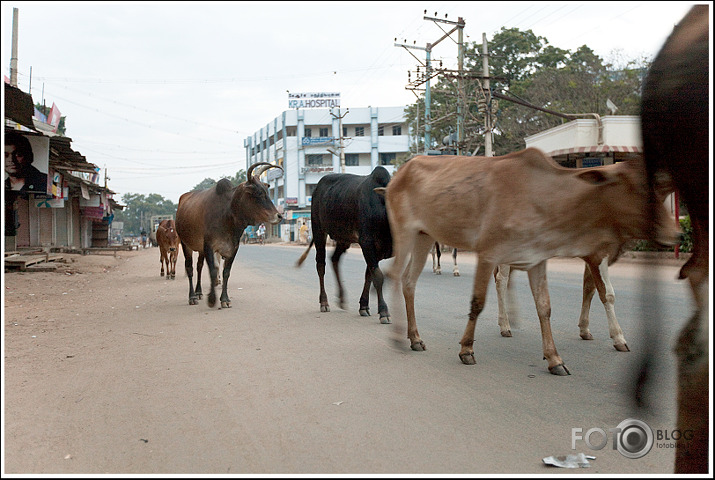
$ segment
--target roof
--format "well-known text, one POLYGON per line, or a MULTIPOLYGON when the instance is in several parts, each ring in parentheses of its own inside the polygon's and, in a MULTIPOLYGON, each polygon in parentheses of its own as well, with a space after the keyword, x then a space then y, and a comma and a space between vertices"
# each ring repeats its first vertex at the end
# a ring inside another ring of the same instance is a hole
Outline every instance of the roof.
POLYGON ((31 95, 22 91, 18 88, 13 86, 6 82, 4 89, 5 99, 5 109, 4 116, 21 125, 34 130, 35 128, 32 118, 34 111, 34 106, 31 95))

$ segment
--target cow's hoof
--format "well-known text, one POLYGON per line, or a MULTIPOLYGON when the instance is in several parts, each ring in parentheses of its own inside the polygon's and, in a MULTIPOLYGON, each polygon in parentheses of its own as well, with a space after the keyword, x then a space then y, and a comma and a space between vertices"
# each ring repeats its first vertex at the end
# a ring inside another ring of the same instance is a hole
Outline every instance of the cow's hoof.
POLYGON ((452 274, 456 277, 459 277, 460 275, 460 273, 458 272, 454 272, 454 274, 452 274))
POLYGON ((630 350, 627 344, 614 344, 614 348, 618 351, 623 352, 630 352, 630 350))
POLYGON ((366 308, 360 308, 359 311, 360 316, 370 316, 370 313, 369 308, 365 307, 366 308))
POLYGON ((419 341, 411 344, 411 349, 415 351, 425 351, 426 349, 426 347, 423 341, 419 341))
POLYGON ((502 337, 512 337, 512 334, 510 330, 505 330, 507 331, 502 331, 500 332, 502 337))
POLYGON ((580 337, 584 340, 592 340, 594 339, 591 333, 589 332, 590 333, 580 334, 580 337))
POLYGON ((322 312, 330 312, 330 309, 328 305, 321 305, 320 310, 322 312))
POLYGON ((231 305, 230 301, 221 301, 221 308, 230 308, 231 306, 231 305))
POLYGON ((570 373, 566 366, 564 364, 560 364, 552 367, 549 367, 549 372, 554 375, 563 376, 571 375, 570 374, 570 373))
POLYGON ((176 278, 175 275, 171 275, 171 279, 174 280, 176 278))
POLYGON ((380 323, 383 324, 391 324, 391 319, 389 315, 381 315, 380 318, 380 323))
POLYGON ((212 308, 215 306, 216 302, 216 297, 215 293, 210 293, 208 297, 208 301, 207 302, 209 307, 212 308))
POLYGON ((203 294, 201 293, 196 293, 196 298, 200 300, 201 299, 203 298, 203 294))
POLYGON ((164 277, 164 275, 165 275, 163 271, 160 273, 161 278, 162 277, 164 277))
POLYGON ((198 303, 198 299, 195 297, 191 297, 193 298, 189 298, 189 305, 197 305, 198 303))
POLYGON ((441 271, 435 271, 434 273, 437 275, 441 275, 441 271))
POLYGON ((459 356, 462 363, 466 365, 475 365, 476 361, 473 353, 460 353, 459 356))

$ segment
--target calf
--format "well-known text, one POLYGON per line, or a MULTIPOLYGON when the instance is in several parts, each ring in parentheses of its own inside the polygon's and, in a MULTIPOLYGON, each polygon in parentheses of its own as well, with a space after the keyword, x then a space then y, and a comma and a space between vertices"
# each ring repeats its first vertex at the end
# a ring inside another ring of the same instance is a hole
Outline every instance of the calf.
MULTIPOLYGON (((711 401, 709 394, 709 214, 711 206, 709 200, 711 172, 707 170, 712 164, 709 137, 712 127, 709 121, 710 99, 709 65, 711 61, 709 30, 709 5, 695 5, 678 24, 651 65, 644 83, 641 114, 644 153, 651 192, 660 172, 668 173, 687 207, 693 229, 693 254, 680 270, 680 278, 688 280, 692 290, 695 310, 690 320, 682 330, 676 344, 679 372, 677 430, 693 434, 691 441, 678 441, 675 450, 675 473, 708 473, 708 454, 712 451, 709 441, 709 408, 711 401)), ((646 331, 654 335, 662 319, 649 319, 646 331)), ((657 225, 657 212, 652 208, 647 213, 653 225, 657 225)), ((659 352, 649 351, 648 361, 652 362, 659 352)), ((657 201, 652 201, 650 206, 657 207, 657 201)), ((656 338, 647 345, 655 345, 656 338)), ((643 375, 649 371, 645 365, 643 375)))
POLYGON ((361 176, 350 174, 329 174, 321 178, 313 192, 311 208, 312 239, 306 250, 297 262, 297 267, 302 264, 314 243, 316 251, 316 265, 320 286, 319 300, 321 312, 330 312, 329 305, 324 285, 326 250, 326 241, 328 235, 337 243, 331 259, 337 283, 340 308, 345 309, 345 295, 340 276, 339 267, 339 259, 352 243, 359 243, 367 265, 365 273, 364 287, 359 301, 359 313, 363 316, 369 316, 369 290, 372 282, 377 292, 380 322, 384 324, 391 322, 387 305, 382 295, 383 275, 378 265, 379 261, 392 257, 392 240, 383 197, 374 191, 375 188, 385 188, 390 180, 390 175, 384 167, 378 165, 369 176, 361 176))
POLYGON ((180 197, 176 216, 176 230, 180 237, 185 259, 185 267, 189 282, 189 305, 195 305, 202 296, 201 285, 201 271, 205 260, 209 268, 211 283, 207 306, 212 307, 216 304, 215 287, 218 283, 218 268, 214 253, 220 254, 224 260, 221 300, 221 308, 231 307, 227 289, 231 268, 239 247, 241 234, 248 225, 254 225, 264 222, 275 224, 281 221, 282 217, 269 197, 267 186, 258 179, 266 169, 282 167, 264 162, 260 162, 250 166, 246 174, 248 180, 234 187, 228 179, 222 179, 214 186, 206 190, 187 192, 180 197), (194 291, 192 257, 194 251, 198 252, 196 289, 194 291))
POLYGON ((164 267, 166 264, 166 274, 168 278, 175 279, 175 269, 178 255, 178 251, 180 240, 175 228, 175 223, 173 219, 164 219, 158 226, 156 232, 156 239, 160 249, 161 275, 163 277, 165 271, 164 267))
MULTIPOLYGON (((468 323, 461 341, 460 360, 466 364, 475 364, 473 345, 476 321, 485 304, 487 288, 495 268, 500 264, 509 264, 527 271, 542 331, 543 353, 551 373, 559 375, 570 374, 554 346, 550 323, 550 305, 546 277, 546 261, 553 256, 588 257, 597 252, 614 256, 626 240, 645 236, 650 229, 642 213, 648 201, 643 166, 635 160, 604 167, 573 169, 562 167, 537 148, 530 148, 500 157, 434 156, 415 156, 399 169, 385 190, 395 258, 388 275, 398 286, 401 282, 407 313, 407 334, 413 350, 424 350, 425 346, 418 333, 415 317, 414 298, 416 283, 432 244, 436 241, 476 253, 478 258, 468 323)), ((660 241, 672 243, 675 237, 675 226, 662 204, 657 211, 660 241)))

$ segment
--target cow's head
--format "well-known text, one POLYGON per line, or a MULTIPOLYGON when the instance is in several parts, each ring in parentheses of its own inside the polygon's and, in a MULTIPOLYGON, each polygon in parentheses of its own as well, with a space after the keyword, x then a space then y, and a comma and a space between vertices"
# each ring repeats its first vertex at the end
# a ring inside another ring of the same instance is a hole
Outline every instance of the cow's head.
POLYGON ((582 180, 600 188, 609 208, 610 221, 617 223, 624 237, 636 239, 647 239, 654 233, 654 240, 664 246, 671 246, 677 243, 681 233, 674 218, 665 207, 664 202, 666 198, 673 190, 671 179, 666 175, 656 178, 655 190, 657 199, 653 208, 655 215, 655 225, 650 224, 647 213, 650 207, 649 194, 644 164, 641 157, 603 167, 597 167, 579 170, 576 174, 582 180))
POLYGON ((267 170, 271 168, 278 168, 282 170, 282 167, 265 162, 260 162, 250 166, 246 174, 248 179, 238 186, 233 194, 232 203, 232 210, 235 216, 240 217, 250 225, 256 225, 265 222, 273 224, 279 223, 283 217, 277 210, 269 196, 268 185, 260 181, 260 175, 267 170))

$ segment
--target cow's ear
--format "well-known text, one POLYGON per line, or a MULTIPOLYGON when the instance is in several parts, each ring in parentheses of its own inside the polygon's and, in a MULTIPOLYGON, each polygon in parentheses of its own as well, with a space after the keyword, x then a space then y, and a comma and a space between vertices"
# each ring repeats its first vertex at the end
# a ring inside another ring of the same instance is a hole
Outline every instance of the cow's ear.
POLYGON ((595 185, 607 185, 616 182, 616 176, 612 175, 597 169, 589 169, 577 173, 577 176, 582 180, 590 184, 595 185))
POLYGON ((384 197, 385 196, 386 188, 387 187, 377 187, 373 189, 377 194, 384 197))

